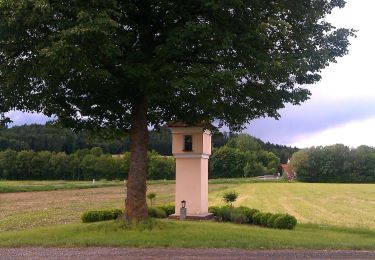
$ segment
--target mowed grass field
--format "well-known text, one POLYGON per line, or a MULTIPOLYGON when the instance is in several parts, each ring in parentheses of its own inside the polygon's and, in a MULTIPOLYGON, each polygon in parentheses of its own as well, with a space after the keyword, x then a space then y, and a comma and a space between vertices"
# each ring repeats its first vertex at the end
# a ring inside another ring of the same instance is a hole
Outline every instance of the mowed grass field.
MULTIPOLYGON (((239 197, 235 204, 258 209, 265 212, 282 213, 286 212, 295 216, 300 223, 308 223, 333 226, 361 228, 375 230, 375 184, 319 184, 297 183, 253 183, 249 182, 241 183, 241 179, 220 181, 214 180, 209 183, 209 205, 223 205, 222 196, 224 192, 234 190, 239 193, 239 197)), ((36 227, 80 222, 80 216, 84 211, 97 209, 124 208, 125 185, 117 182, 107 187, 103 187, 80 189, 68 189, 33 192, 0 193, 0 231, 11 231, 28 229, 36 227)), ((153 205, 173 203, 174 197, 174 182, 157 181, 148 183, 148 191, 158 193, 153 205)), ((5 184, 0 181, 0 186, 5 184)), ((11 184, 16 187, 16 182, 11 184)), ((50 181, 48 185, 54 185, 50 181)), ((60 181, 58 185, 64 185, 60 181)))
POLYGON ((99 180, 94 183, 86 181, 0 181, 0 193, 19 192, 42 191, 60 190, 73 189, 82 189, 102 187, 115 186, 122 186, 124 182, 120 181, 111 181, 99 180))
MULTIPOLYGON (((324 184, 302 183, 245 183, 225 188, 235 190, 239 193, 239 197, 235 204, 237 206, 242 205, 258 209, 262 211, 276 213, 281 212, 287 212, 297 218, 300 223, 305 223, 324 224, 338 226, 368 228, 375 229, 375 184, 324 184)), ((220 197, 222 192, 218 191, 214 191, 209 194, 209 200, 211 205, 223 204, 220 197)))

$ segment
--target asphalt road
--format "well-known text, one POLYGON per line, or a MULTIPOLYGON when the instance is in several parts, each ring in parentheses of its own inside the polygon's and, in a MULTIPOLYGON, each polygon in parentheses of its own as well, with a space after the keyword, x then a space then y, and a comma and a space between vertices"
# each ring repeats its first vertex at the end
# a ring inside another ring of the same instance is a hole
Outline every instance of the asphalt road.
POLYGON ((0 259, 24 260, 35 259, 91 259, 89 260, 102 259, 110 260, 119 259, 209 259, 211 260, 216 259, 222 260, 227 259, 233 260, 242 259, 375 259, 375 251, 334 250, 252 250, 230 249, 177 249, 155 248, 103 248, 99 247, 81 248, 47 248, 28 247, 24 248, 0 248, 0 259))

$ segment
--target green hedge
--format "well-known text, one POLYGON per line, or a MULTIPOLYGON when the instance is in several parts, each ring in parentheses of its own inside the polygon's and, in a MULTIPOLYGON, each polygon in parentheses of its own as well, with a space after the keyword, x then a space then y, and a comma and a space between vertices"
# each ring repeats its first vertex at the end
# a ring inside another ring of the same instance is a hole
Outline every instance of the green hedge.
POLYGON ((167 216, 166 212, 163 209, 159 208, 150 207, 149 209, 148 207, 148 216, 154 218, 166 218, 167 216))
POLYGON ((261 218, 263 214, 264 213, 259 212, 257 212, 253 214, 253 224, 256 225, 261 225, 261 218))
POLYGON ((164 205, 157 207, 159 208, 165 211, 165 212, 167 216, 171 215, 175 213, 175 206, 173 205, 164 205))
POLYGON ((81 219, 83 223, 96 222, 100 221, 113 220, 119 218, 123 214, 122 210, 116 209, 112 209, 110 210, 98 210, 88 211, 82 214, 81 219))
MULTIPOLYGON (((231 222, 241 224, 253 224, 271 228, 286 229, 292 229, 296 226, 297 222, 296 218, 288 214, 281 214, 263 213, 256 209, 241 206, 236 208, 228 206, 219 207, 213 206, 209 208, 209 212, 213 213, 218 220, 224 222, 231 222)), ((118 209, 112 209, 110 210, 98 210, 88 211, 82 214, 81 219, 84 223, 94 222, 117 219, 122 216, 123 212, 118 209)), ((152 207, 148 208, 148 216, 154 218, 165 218, 174 213, 174 205, 164 205, 157 207, 152 207)))
POLYGON ((272 227, 280 229, 292 229, 296 226, 297 222, 296 218, 295 217, 288 214, 284 214, 279 216, 274 220, 272 227))
MULTIPOLYGON (((96 222, 100 221, 111 220, 119 218, 123 213, 121 210, 117 209, 113 209, 109 210, 96 210, 88 211, 86 212, 81 215, 81 219, 83 223, 96 222)), ((161 205, 163 206, 156 207, 152 207, 148 208, 148 213, 149 217, 156 218, 167 218, 169 215, 174 214, 175 210, 174 205, 161 205)))
POLYGON ((292 229, 296 226, 297 222, 296 218, 288 214, 283 214, 263 213, 256 209, 252 209, 247 207, 233 207, 227 206, 219 207, 213 206, 209 208, 209 212, 213 213, 218 221, 226 222, 230 222, 242 224, 252 224, 261 226, 265 227, 283 229, 292 229))
POLYGON ((149 207, 148 209, 148 213, 149 217, 156 218, 165 218, 169 216, 170 215, 175 213, 175 206, 173 205, 161 205, 163 206, 153 207, 149 207))

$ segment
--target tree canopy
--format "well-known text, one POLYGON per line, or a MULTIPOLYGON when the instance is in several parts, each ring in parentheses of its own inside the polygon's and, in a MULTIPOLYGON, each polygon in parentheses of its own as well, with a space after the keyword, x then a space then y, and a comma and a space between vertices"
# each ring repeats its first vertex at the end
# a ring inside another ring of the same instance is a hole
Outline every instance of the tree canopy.
POLYGON ((87 127, 91 129, 103 126, 122 130, 130 128, 131 111, 140 98, 147 98, 148 124, 155 125, 177 118, 190 122, 218 120, 235 128, 259 116, 278 116, 277 109, 282 108, 286 102, 298 104, 308 98, 309 93, 302 85, 318 82, 320 70, 347 52, 349 29, 336 28, 323 19, 336 7, 343 7, 345 2, 341 0, 267 1, 136 1, 101 0, 90 1, 22 0, 0 1, 0 78, 2 111, 13 109, 37 111, 56 116, 59 121, 72 128, 87 127))
POLYGON ((309 182, 327 182, 366 183, 373 183, 375 180, 375 148, 366 146, 360 146, 356 148, 350 148, 341 144, 335 144, 337 145, 313 147, 295 152, 290 161, 292 168, 297 174, 297 180, 309 182))
POLYGON ((104 128, 121 131, 130 130, 131 163, 129 173, 126 216, 139 219, 147 216, 146 201, 146 186, 148 126, 157 126, 176 119, 191 124, 204 121, 228 125, 231 129, 238 129, 255 118, 264 116, 279 117, 277 110, 284 107, 284 103, 299 104, 309 98, 309 92, 303 85, 319 81, 321 70, 347 53, 348 37, 354 33, 351 29, 336 28, 324 19, 336 7, 343 8, 345 0, 257 1, 240 0, 218 1, 119 0, 0 0, 0 113, 13 109, 42 112, 47 115, 55 115, 59 123, 74 129, 94 129, 104 128))

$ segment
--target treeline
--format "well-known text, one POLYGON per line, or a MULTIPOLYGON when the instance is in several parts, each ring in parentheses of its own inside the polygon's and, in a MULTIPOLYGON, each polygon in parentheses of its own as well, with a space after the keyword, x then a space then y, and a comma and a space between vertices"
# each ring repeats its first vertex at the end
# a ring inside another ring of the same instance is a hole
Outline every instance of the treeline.
POLYGON ((273 153, 262 149, 261 145, 257 139, 245 134, 241 134, 230 138, 228 142, 222 147, 214 149, 209 161, 209 178, 229 178, 248 177, 259 176, 269 174, 277 174, 280 163, 279 158, 273 153))
MULTIPOLYGON (((82 180, 103 179, 112 180, 116 179, 121 180, 127 179, 130 159, 130 154, 127 152, 119 156, 114 157, 109 154, 104 154, 102 149, 98 147, 90 149, 83 149, 71 154, 67 154, 63 152, 54 152, 44 151, 38 152, 30 151, 20 151, 8 150, 0 152, 0 179, 17 180, 82 180)), ((158 179, 175 179, 175 168, 174 159, 170 157, 161 156, 155 152, 148 153, 149 161, 149 166, 147 174, 147 178, 151 180, 158 179)))
POLYGON ((273 144, 269 142, 264 143, 264 142, 258 139, 256 139, 259 143, 260 144, 262 149, 273 153, 280 159, 280 163, 283 164, 289 163, 288 162, 288 161, 295 152, 299 151, 299 148, 295 147, 291 147, 283 145, 275 144, 273 144))
MULTIPOLYGON (((90 149, 94 147, 100 147, 105 153, 116 154, 120 154, 129 150, 129 138, 126 136, 112 140, 107 140, 103 138, 93 136, 86 132, 76 133, 69 129, 55 127, 51 126, 39 125, 34 124, 30 125, 17 126, 10 128, 4 128, 0 130, 0 151, 4 151, 10 149, 15 151, 32 150, 37 152, 41 151, 62 152, 70 154, 83 149, 90 149)), ((154 150, 163 155, 171 155, 171 137, 168 128, 163 127, 157 131, 150 131, 150 140, 149 149, 154 150)))
MULTIPOLYGON (((107 140, 97 137, 96 138, 84 132, 78 134, 68 129, 58 128, 50 126, 38 125, 34 124, 0 129, 0 151, 4 151, 10 149, 15 151, 32 150, 37 152, 41 151, 62 152, 70 154, 83 149, 90 149, 94 147, 100 147, 105 153, 116 154, 120 154, 129 150, 129 140, 127 136, 113 140, 107 140)), ((171 155, 171 133, 167 127, 162 127, 156 131, 150 131, 149 136, 149 151, 153 150, 162 155, 171 155)), ((289 157, 299 149, 269 143, 265 143, 259 139, 253 138, 263 150, 271 152, 280 158, 281 163, 286 163, 289 157)), ((212 137, 212 144, 214 148, 219 148, 225 145, 229 139, 237 137, 239 135, 225 132, 223 133, 215 133, 212 137)))
MULTIPOLYGON (((120 155, 116 156, 104 153, 102 148, 98 147, 88 149, 82 149, 70 154, 62 152, 54 152, 46 151, 36 152, 29 150, 20 151, 8 150, 0 152, 0 179, 17 180, 82 180, 103 179, 112 180, 117 179, 122 180, 127 178, 130 160, 130 153, 126 152, 120 155)), ((271 152, 263 150, 257 140, 248 135, 239 135, 234 137, 230 137, 229 141, 223 146, 219 148, 214 148, 209 163, 209 178, 228 178, 249 177, 270 174, 274 174, 278 171, 279 159, 276 155, 271 152)), ((154 151, 148 153, 149 162, 147 175, 147 179, 153 180, 162 179, 175 179, 175 160, 170 156, 162 156, 154 151)))
POLYGON ((375 183, 375 148, 366 146, 360 146, 357 148, 353 149, 341 144, 337 144, 332 146, 320 147, 314 147, 296 152, 292 157, 290 163, 294 171, 296 172, 298 180, 306 182, 325 182, 348 183, 375 183))

